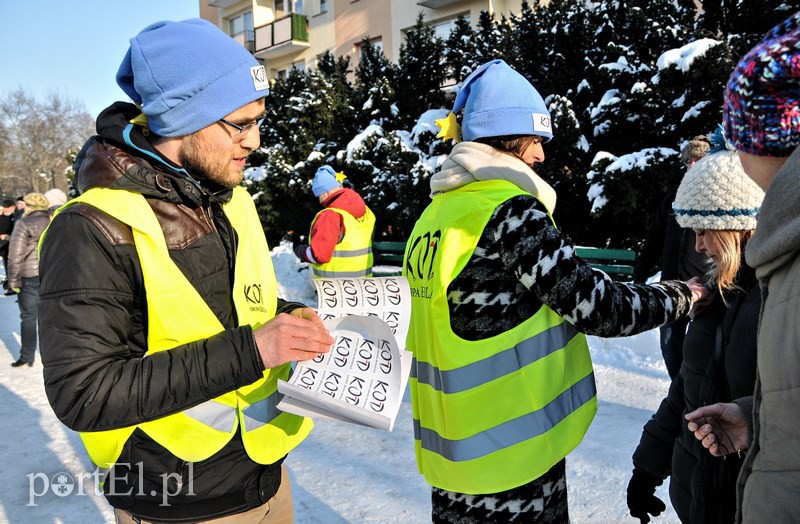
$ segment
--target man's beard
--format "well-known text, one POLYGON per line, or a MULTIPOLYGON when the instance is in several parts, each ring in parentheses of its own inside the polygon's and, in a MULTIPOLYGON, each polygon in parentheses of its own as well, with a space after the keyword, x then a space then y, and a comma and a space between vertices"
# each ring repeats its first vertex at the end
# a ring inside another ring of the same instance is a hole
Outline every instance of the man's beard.
POLYGON ((180 165, 199 181, 227 188, 237 187, 244 176, 242 172, 232 173, 229 162, 224 163, 219 159, 227 157, 227 152, 218 151, 208 147, 193 136, 183 142, 178 154, 178 158, 180 165))

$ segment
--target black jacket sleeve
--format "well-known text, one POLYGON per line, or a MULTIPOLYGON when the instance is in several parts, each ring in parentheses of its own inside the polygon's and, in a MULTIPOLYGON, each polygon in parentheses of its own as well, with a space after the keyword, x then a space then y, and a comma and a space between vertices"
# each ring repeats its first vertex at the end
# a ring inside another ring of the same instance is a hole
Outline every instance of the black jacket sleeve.
POLYGON ((227 329, 214 336, 144 357, 146 350, 146 304, 138 259, 134 246, 112 244, 93 222, 77 214, 63 213, 52 222, 41 253, 40 332, 46 394, 58 418, 75 431, 93 431, 113 429, 159 418, 185 409, 253 382, 264 375, 250 326, 227 329))
POLYGON ((657 411, 644 427, 639 444, 633 455, 633 463, 635 467, 640 469, 659 479, 663 479, 670 475, 673 447, 682 429, 685 401, 682 375, 678 374, 671 384, 667 397, 663 399, 657 411))
POLYGON ((662 201, 655 213, 649 230, 636 260, 634 270, 634 281, 638 283, 643 283, 652 275, 657 272, 662 259, 667 228, 667 220, 675 194, 674 190, 668 193, 662 201))

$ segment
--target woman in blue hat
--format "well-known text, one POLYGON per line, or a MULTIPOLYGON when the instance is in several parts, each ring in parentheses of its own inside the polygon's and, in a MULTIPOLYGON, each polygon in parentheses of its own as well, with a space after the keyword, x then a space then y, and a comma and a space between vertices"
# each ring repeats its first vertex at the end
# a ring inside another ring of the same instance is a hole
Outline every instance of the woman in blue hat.
POLYGON ((410 382, 417 465, 431 487, 433 522, 568 522, 565 456, 580 443, 597 410, 593 369, 584 333, 608 337, 631 335, 682 318, 702 293, 700 283, 672 281, 644 285, 616 282, 576 256, 573 246, 561 235, 552 220, 557 194, 532 168, 545 160, 543 145, 553 137, 551 118, 544 100, 529 82, 500 59, 482 65, 463 82, 450 117, 442 122, 444 136, 460 139, 431 181, 432 201, 414 226, 405 255, 404 272, 412 289, 412 315, 407 347, 415 354, 410 382), (457 115, 463 111, 460 131, 457 115))

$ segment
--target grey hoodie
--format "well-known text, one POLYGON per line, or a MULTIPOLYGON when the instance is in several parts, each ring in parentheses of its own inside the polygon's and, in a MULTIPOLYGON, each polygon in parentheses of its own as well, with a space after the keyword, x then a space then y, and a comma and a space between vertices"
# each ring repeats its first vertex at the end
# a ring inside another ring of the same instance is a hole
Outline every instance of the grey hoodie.
POLYGON ((758 338, 757 378, 753 401, 753 441, 739 476, 737 522, 781 523, 800 522, 800 258, 800 147, 794 152, 775 177, 764 198, 755 234, 746 248, 746 262, 756 270, 762 290, 762 307, 758 338))

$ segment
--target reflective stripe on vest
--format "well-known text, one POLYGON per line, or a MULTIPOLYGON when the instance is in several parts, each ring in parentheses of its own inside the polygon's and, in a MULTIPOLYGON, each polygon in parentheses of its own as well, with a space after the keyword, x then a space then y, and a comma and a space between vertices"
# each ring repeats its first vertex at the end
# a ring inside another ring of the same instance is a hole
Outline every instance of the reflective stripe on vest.
POLYGON ((510 330, 484 340, 470 341, 459 338, 451 329, 447 290, 469 261, 485 227, 497 207, 511 197, 528 194, 506 181, 476 182, 435 197, 416 224, 408 242, 403 267, 412 290, 412 314, 407 346, 414 354, 410 386, 417 464, 426 481, 437 488, 468 494, 488 494, 521 486, 543 475, 580 443, 596 412, 596 388, 586 339, 549 307, 543 305, 532 317, 510 330))
POLYGON ((376 218, 368 206, 364 215, 357 219, 349 212, 339 208, 330 207, 319 212, 312 223, 312 229, 314 223, 321 213, 331 210, 339 214, 342 218, 345 233, 342 239, 335 247, 330 260, 325 264, 311 264, 314 278, 348 278, 371 277, 373 264, 372 243, 372 237, 376 218))
MULTIPOLYGON (((258 463, 271 464, 283 457, 306 437, 312 426, 311 420, 277 410, 277 380, 289 377, 290 364, 265 371, 262 378, 253 383, 177 413, 132 426, 105 431, 79 433, 92 460, 99 467, 108 468, 118 459, 125 443, 137 427, 181 460, 195 462, 207 459, 222 449, 240 426, 244 446, 250 458, 258 463)), ((161 227, 150 206, 141 194, 96 187, 69 202, 69 206, 82 202, 97 208, 131 227, 142 270, 147 299, 148 336, 146 357, 193 341, 206 339, 225 330, 223 326, 196 290, 171 259, 161 227)), ((232 297, 240 325, 260 326, 275 315, 277 304, 277 285, 269 251, 252 199, 244 188, 234 188, 232 200, 222 207, 238 238, 232 297)))

